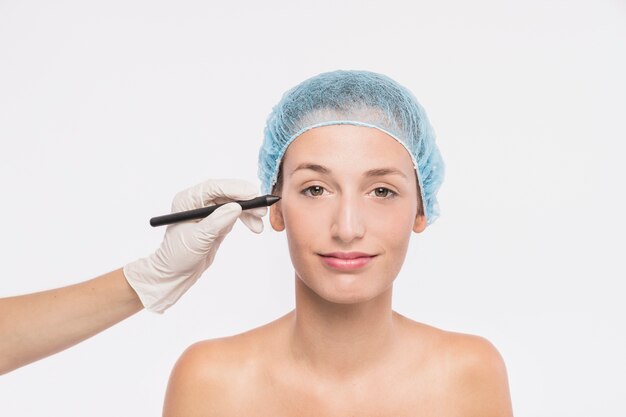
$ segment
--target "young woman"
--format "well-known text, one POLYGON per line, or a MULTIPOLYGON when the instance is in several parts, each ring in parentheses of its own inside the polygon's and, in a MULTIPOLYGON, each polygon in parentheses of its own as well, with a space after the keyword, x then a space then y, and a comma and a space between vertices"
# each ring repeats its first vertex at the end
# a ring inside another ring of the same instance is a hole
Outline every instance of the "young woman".
POLYGON ((411 93, 388 77, 365 71, 338 71, 317 75, 288 91, 269 117, 259 160, 259 173, 264 189, 283 198, 269 209, 272 229, 286 232, 295 278, 296 309, 266 325, 235 336, 200 342, 187 349, 174 367, 165 399, 164 412, 165 417, 190 416, 512 416, 512 412, 505 365, 496 349, 484 338, 445 331, 412 320, 392 310, 392 285, 404 262, 411 234, 421 232, 438 216, 436 193, 443 178, 443 166, 428 119, 411 93))

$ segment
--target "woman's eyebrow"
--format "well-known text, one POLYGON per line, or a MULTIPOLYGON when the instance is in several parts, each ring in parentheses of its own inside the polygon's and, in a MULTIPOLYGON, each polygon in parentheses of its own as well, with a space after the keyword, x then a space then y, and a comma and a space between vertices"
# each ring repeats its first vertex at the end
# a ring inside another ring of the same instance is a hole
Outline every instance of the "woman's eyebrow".
POLYGON ((290 175, 291 176, 296 172, 300 170, 310 170, 323 174, 330 174, 331 172, 329 169, 321 165, 310 163, 302 163, 291 172, 290 175))
POLYGON ((406 175, 404 173, 397 169, 393 168, 376 168, 378 169, 373 169, 365 172, 363 176, 369 177, 373 177, 389 175, 399 175, 406 179, 408 179, 406 175))
MULTIPOLYGON (((389 175, 397 175, 401 176, 406 179, 408 179, 406 175, 401 171, 395 168, 383 167, 369 170, 364 173, 364 177, 375 177, 389 175)), ((312 163, 302 163, 291 172, 290 177, 296 172, 300 170, 311 170, 323 174, 328 175, 332 173, 330 169, 321 165, 312 163)))

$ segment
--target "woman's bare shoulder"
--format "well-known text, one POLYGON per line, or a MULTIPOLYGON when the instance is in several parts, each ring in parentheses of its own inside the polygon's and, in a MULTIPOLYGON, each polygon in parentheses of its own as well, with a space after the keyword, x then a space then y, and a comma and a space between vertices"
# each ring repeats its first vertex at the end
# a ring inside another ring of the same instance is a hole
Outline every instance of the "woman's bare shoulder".
POLYGON ((281 319, 236 335, 197 342, 187 348, 177 361, 171 373, 164 404, 164 416, 170 417, 179 416, 194 416, 229 415, 236 411, 236 405, 233 398, 245 398, 248 390, 252 387, 263 356, 260 351, 281 319))
POLYGON ((426 346, 430 349, 448 357, 449 360, 453 360, 458 365, 471 366, 472 364, 479 363, 483 365, 487 363, 499 364, 503 363, 502 358, 493 344, 485 338, 480 336, 444 330, 436 327, 415 321, 396 313, 406 330, 409 340, 426 346))
POLYGON ((222 338, 202 341, 194 344, 187 348, 178 359, 171 373, 165 397, 163 415, 167 417, 182 416, 209 416, 222 414, 224 410, 226 393, 236 388, 239 378, 232 365, 241 354, 240 345, 229 338, 222 338))
POLYGON ((421 347, 420 352, 426 352, 429 359, 429 366, 437 375, 437 379, 446 383, 441 387, 446 396, 450 396, 450 401, 457 402, 458 408, 463 409, 464 415, 499 416, 507 416, 512 414, 507 373, 504 361, 496 347, 486 338, 476 335, 447 331, 402 317, 414 344, 421 347))

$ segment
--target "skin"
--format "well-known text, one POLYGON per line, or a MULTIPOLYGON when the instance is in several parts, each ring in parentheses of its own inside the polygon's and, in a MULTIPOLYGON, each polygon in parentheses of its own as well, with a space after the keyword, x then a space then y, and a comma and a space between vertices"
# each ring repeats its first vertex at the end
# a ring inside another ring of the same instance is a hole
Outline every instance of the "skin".
POLYGON ((263 326, 238 335, 195 343, 183 353, 172 371, 165 399, 164 416, 357 416, 512 416, 512 411, 506 371, 501 356, 491 343, 480 337, 444 331, 411 320, 391 310, 393 283, 405 259, 411 233, 420 233, 426 228, 426 219, 420 212, 416 177, 409 153, 396 141, 378 129, 349 125, 335 125, 310 129, 290 144, 283 160, 282 200, 270 208, 270 221, 274 230, 286 232, 295 275, 296 308, 284 316, 263 326), (366 267, 355 271, 338 271, 325 265, 318 254, 336 251, 362 251, 377 256, 366 267), (373 176, 364 175, 368 170, 392 168, 400 172, 373 176))
POLYGON ((122 267, 90 280, 66 287, 25 295, 0 299, 0 375, 68 348, 106 329, 143 309, 141 301, 124 276, 122 267))

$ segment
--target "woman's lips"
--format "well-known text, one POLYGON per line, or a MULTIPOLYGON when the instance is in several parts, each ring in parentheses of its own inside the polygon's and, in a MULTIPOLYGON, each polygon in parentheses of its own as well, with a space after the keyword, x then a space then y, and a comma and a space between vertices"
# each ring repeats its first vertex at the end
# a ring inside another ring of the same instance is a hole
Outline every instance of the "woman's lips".
POLYGON ((362 256, 348 259, 336 258, 338 257, 320 255, 323 262, 328 266, 335 269, 342 270, 354 270, 362 268, 369 264, 376 256, 362 256))

